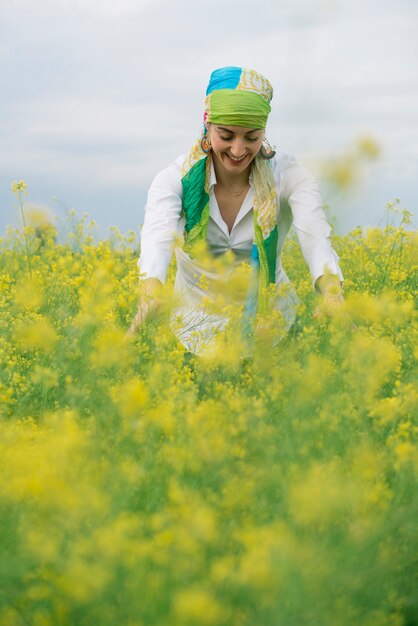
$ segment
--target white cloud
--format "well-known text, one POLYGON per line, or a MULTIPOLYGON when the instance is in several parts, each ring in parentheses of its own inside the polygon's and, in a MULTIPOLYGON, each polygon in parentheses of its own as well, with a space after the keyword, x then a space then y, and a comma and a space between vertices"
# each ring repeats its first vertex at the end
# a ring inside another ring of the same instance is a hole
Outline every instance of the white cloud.
MULTIPOLYGON (((92 99, 87 100, 75 98, 62 100, 52 100, 48 105, 48 117, 45 116, 42 104, 38 103, 32 110, 32 122, 26 126, 26 131, 30 137, 42 140, 54 138, 58 141, 80 140, 85 137, 86 142, 93 140, 105 142, 116 139, 129 142, 141 140, 148 141, 161 133, 166 133, 175 122, 173 113, 162 103, 155 104, 147 103, 126 104, 92 99), (160 120, 159 126, 156 130, 156 125, 148 121, 160 120)), ((20 115, 24 118, 24 111, 20 110, 20 115)))
MULTIPOLYGON (((38 9, 46 8, 48 9, 52 8, 71 11, 81 11, 102 16, 116 17, 127 16, 137 13, 152 4, 152 0, 58 0, 37 0, 36 5, 38 9)), ((12 0, 15 9, 19 9, 32 10, 34 5, 33 0, 12 0)))
POLYGON ((116 0, 13 0, 0 5, 0 69, 4 87, 0 104, 0 169, 5 176, 28 174, 69 188, 73 182, 80 189, 94 179, 99 196, 118 186, 145 189, 155 172, 179 153, 185 152, 200 129, 206 84, 213 68, 233 64, 256 68, 269 78, 275 90, 269 125, 270 140, 294 153, 320 155, 344 149, 355 134, 370 132, 385 146, 394 176, 402 179, 412 171, 407 158, 417 154, 418 100, 416 19, 418 15, 416 2, 402 0, 395 7, 391 0, 306 0, 284 1, 258 0, 255 18, 253 0, 213 0, 210 7, 197 0, 116 0))
POLYGON ((90 12, 101 15, 113 17, 130 16, 139 12, 151 4, 152 0, 77 0, 73 0, 72 4, 90 12))

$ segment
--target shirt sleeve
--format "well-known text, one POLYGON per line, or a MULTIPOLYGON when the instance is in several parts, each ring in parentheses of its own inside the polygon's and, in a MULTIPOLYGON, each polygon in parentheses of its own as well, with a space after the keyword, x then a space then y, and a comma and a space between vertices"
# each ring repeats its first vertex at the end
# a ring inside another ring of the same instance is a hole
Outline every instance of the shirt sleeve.
POLYGON ((164 284, 173 253, 174 245, 178 231, 182 207, 181 156, 176 161, 156 175, 149 189, 145 209, 144 221, 141 233, 141 252, 138 262, 141 278, 157 278, 164 284))
POLYGON ((303 255, 311 273, 313 286, 319 277, 327 273, 337 275, 342 283, 344 279, 338 263, 339 258, 332 246, 330 240, 331 228, 327 221, 323 207, 320 191, 317 183, 311 172, 305 167, 299 164, 294 157, 286 155, 280 172, 281 184, 281 198, 287 202, 291 210, 293 223, 303 255))

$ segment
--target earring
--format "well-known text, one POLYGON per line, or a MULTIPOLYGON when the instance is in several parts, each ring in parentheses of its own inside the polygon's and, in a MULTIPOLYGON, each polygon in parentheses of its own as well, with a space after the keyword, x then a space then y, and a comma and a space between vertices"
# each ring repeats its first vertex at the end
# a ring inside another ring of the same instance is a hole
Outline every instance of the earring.
POLYGON ((208 138, 206 133, 205 133, 202 138, 201 143, 201 148, 204 153, 207 154, 210 152, 211 148, 211 146, 209 138, 208 138))
POLYGON ((263 145, 261 147, 259 152, 261 157, 264 159, 270 160, 271 159, 275 156, 276 152, 265 137, 264 137, 263 141, 263 145))

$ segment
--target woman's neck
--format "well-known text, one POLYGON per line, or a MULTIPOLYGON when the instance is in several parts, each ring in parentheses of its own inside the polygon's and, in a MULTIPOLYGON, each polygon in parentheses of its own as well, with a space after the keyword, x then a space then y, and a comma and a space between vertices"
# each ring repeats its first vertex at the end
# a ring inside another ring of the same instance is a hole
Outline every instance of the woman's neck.
POLYGON ((213 160, 217 183, 224 186, 228 188, 238 187, 243 186, 249 182, 249 177, 251 170, 251 164, 242 172, 237 173, 229 172, 224 168, 222 164, 217 161, 216 157, 214 157, 213 160))

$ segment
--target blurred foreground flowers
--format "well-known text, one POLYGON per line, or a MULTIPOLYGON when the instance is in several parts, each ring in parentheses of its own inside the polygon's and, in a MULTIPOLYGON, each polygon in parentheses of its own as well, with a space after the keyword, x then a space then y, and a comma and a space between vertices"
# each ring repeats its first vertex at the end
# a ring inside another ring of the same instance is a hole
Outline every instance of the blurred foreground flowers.
POLYGON ((204 626, 350 626, 405 626, 417 623, 418 541, 417 234, 400 226, 353 233, 333 239, 346 278, 344 314, 312 320, 315 303, 309 275, 296 242, 288 240, 283 262, 302 301, 297 326, 271 350, 275 327, 266 323, 257 337, 253 362, 242 363, 240 338, 231 330, 215 354, 190 362, 172 335, 164 314, 141 329, 134 341, 125 337, 138 301, 137 255, 116 230, 112 241, 95 243, 79 224, 65 245, 49 233, 40 243, 36 228, 26 225, 25 240, 12 228, 2 241, 0 267, 0 427, 1 507, 0 626, 204 626))

